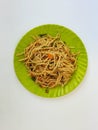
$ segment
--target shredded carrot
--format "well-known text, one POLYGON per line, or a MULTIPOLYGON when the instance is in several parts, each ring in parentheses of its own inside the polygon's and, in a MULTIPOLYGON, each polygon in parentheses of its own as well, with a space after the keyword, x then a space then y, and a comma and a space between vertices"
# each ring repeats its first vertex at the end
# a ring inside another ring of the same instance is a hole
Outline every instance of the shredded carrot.
POLYGON ((52 54, 48 54, 48 58, 51 59, 53 58, 53 55, 52 54))

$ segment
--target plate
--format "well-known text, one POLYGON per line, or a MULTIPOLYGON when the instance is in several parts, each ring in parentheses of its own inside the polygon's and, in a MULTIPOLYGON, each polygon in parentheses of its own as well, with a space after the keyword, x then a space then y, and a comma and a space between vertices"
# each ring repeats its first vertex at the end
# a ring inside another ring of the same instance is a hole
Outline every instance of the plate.
POLYGON ((65 95, 66 95, 71 92, 76 88, 77 88, 83 79, 85 75, 87 68, 88 62, 88 58, 85 46, 84 45, 80 38, 72 31, 69 29, 65 27, 60 25, 51 24, 47 24, 45 25, 41 25, 32 29, 23 36, 19 42, 15 50, 14 57, 14 66, 15 72, 17 76, 17 77, 23 86, 32 93, 37 95, 39 96, 51 98, 58 97, 65 95), (80 52, 80 53, 77 60, 77 69, 72 76, 71 80, 63 87, 59 86, 55 87, 56 88, 49 89, 49 93, 47 93, 45 92, 45 88, 41 88, 38 84, 34 82, 28 74, 28 72, 23 62, 19 62, 20 57, 16 56, 18 53, 23 52, 26 47, 33 41, 32 36, 35 36, 41 34, 48 34, 53 36, 57 36, 56 35, 58 32, 61 36, 62 41, 65 41, 70 48, 72 48, 71 51, 74 52, 80 52))

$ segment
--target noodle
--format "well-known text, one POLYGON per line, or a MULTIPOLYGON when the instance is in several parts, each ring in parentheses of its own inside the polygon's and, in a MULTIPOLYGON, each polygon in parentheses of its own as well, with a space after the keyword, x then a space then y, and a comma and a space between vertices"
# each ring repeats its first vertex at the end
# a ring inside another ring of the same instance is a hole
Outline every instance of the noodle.
POLYGON ((52 88, 57 86, 58 85, 64 86, 64 85, 68 83, 68 82, 71 78, 72 75, 76 69, 76 54, 74 54, 71 52, 69 47, 61 40, 59 35, 55 36, 57 37, 51 37, 53 36, 43 34, 36 38, 35 37, 35 41, 30 44, 30 45, 25 48, 24 52, 23 52, 17 55, 24 55, 24 58, 19 60, 24 62, 26 67, 27 67, 29 73, 32 78, 36 80, 34 81, 39 84, 41 87, 48 88, 52 88))

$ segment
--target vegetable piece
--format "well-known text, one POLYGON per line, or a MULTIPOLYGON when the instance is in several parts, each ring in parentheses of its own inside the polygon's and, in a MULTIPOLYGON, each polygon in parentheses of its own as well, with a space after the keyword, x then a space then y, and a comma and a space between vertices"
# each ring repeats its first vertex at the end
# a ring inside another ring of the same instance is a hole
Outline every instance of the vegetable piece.
POLYGON ((53 55, 52 54, 48 54, 48 58, 51 59, 53 59, 53 55))

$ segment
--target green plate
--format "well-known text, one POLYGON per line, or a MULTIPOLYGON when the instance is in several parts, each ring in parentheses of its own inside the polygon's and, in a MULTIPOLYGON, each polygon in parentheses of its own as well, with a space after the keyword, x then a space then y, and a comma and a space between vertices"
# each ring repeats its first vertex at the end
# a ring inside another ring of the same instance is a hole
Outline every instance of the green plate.
POLYGON ((53 98, 53 97, 57 97, 65 95, 71 92, 77 87, 78 87, 83 78, 84 78, 87 68, 88 61, 87 54, 86 50, 83 43, 77 35, 69 29, 63 26, 52 24, 48 24, 40 26, 39 26, 35 28, 30 30, 30 31, 25 34, 19 42, 15 50, 14 57, 14 64, 15 72, 19 80, 26 89, 30 91, 30 92, 39 96, 53 98), (51 35, 55 37, 58 32, 61 36, 61 39, 66 42, 68 46, 74 48, 70 50, 73 52, 80 52, 79 56, 78 57, 77 65, 77 69, 74 74, 73 74, 71 79, 64 87, 60 87, 60 86, 50 89, 49 88, 49 93, 46 93, 44 88, 42 88, 32 80, 28 74, 27 70, 23 62, 19 62, 20 57, 15 56, 19 53, 24 51, 24 47, 25 49, 32 40, 33 42, 32 36, 35 36, 39 34, 46 34, 46 33, 51 35))

